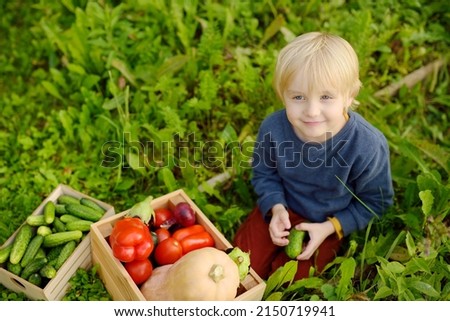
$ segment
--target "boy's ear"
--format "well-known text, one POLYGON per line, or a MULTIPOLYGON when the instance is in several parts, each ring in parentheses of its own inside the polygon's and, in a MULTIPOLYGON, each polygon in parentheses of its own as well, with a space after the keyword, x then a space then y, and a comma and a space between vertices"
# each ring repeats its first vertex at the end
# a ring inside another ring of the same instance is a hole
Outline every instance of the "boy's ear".
POLYGON ((351 106, 352 106, 354 99, 354 97, 348 97, 345 104, 345 106, 348 110, 350 107, 351 106))

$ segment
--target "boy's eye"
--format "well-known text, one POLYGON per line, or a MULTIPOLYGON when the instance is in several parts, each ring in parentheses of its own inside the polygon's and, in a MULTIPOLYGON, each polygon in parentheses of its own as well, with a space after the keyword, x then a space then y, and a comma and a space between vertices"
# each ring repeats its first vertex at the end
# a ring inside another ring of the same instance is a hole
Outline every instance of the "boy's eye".
POLYGON ((332 99, 332 97, 328 95, 325 95, 321 96, 322 101, 323 100, 327 100, 332 99))
POLYGON ((296 95, 298 96, 294 96, 293 99, 296 100, 304 100, 305 99, 304 96, 300 95, 296 95))

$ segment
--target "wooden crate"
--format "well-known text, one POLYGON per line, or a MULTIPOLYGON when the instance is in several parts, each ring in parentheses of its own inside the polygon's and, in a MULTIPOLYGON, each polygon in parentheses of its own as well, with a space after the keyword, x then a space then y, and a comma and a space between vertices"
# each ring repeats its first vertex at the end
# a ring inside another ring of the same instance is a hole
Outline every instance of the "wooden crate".
MULTIPOLYGON (((57 301, 62 299, 70 285, 68 281, 74 274, 78 268, 88 268, 92 266, 91 247, 91 233, 88 233, 83 239, 72 254, 57 272, 56 276, 46 284, 44 288, 41 288, 14 274, 5 269, 0 267, 0 283, 11 290, 18 293, 23 292, 29 298, 33 300, 40 300, 57 301)), ((36 209, 31 215, 42 215, 45 204, 50 200, 56 202, 59 196, 63 194, 79 198, 83 197, 88 198, 94 201, 106 211, 102 219, 115 215, 114 207, 77 191, 66 185, 60 184, 36 209)), ((2 247, 5 247, 13 242, 20 226, 13 235, 6 241, 2 247)))
MULTIPOLYGON (((113 256, 112 250, 107 241, 107 239, 111 233, 115 223, 126 215, 130 210, 120 213, 96 223, 91 226, 91 237, 92 257, 93 263, 99 265, 99 275, 114 300, 119 301, 146 301, 138 287, 133 281, 121 262, 113 256)), ((227 249, 233 247, 230 243, 219 231, 182 189, 178 190, 153 200, 151 204, 154 209, 161 208, 167 208, 172 209, 180 202, 188 202, 196 214, 197 222, 205 227, 205 229, 214 237, 216 249, 227 249)), ((247 276, 241 283, 235 300, 244 301, 254 301, 261 300, 265 289, 266 284, 257 274, 252 268, 247 276)))

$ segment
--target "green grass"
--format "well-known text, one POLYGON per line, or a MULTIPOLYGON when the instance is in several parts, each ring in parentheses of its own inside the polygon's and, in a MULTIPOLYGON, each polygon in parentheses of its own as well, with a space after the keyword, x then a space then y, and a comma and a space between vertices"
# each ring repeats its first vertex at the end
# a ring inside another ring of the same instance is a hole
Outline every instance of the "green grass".
MULTIPOLYGON (((270 1, 98 1, 76 0, 27 2, 18 0, 0 4, 0 93, 0 240, 2 244, 58 184, 62 183, 115 206, 117 213, 150 195, 158 196, 182 187, 224 234, 230 239, 256 201, 250 184, 249 149, 239 154, 233 145, 251 146, 260 123, 267 114, 282 107, 270 86, 276 54, 294 36, 307 31, 322 30, 341 35, 353 44, 360 58, 363 88, 358 98, 360 105, 358 111, 383 132, 389 140, 396 204, 381 220, 373 221, 368 230, 352 234, 347 243, 352 250, 341 254, 322 275, 285 286, 276 275, 265 298, 297 300, 350 300, 354 299, 411 300, 450 300, 449 185, 450 160, 449 71, 447 63, 411 88, 404 87, 390 97, 376 98, 374 94, 381 89, 404 78, 415 70, 438 59, 448 59, 450 39, 450 13, 440 1, 296 1, 290 0, 270 1), (202 192, 197 189, 203 182, 225 171, 230 172, 230 179, 212 188, 205 185, 202 192), (215 141, 221 153, 208 150, 215 141)), ((16 295, 2 288, 2 299, 17 299, 16 295)))

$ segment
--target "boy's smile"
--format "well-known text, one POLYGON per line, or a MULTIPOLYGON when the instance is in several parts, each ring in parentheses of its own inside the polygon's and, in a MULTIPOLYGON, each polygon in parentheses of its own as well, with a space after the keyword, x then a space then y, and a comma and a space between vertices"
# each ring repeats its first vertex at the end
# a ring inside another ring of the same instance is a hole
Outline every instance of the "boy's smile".
POLYGON ((345 98, 337 89, 330 85, 322 86, 310 86, 301 72, 298 72, 293 78, 290 84, 284 94, 284 99, 287 116, 297 136, 305 142, 313 142, 320 143, 337 134, 344 126, 346 122, 346 109, 351 103, 353 98, 345 98))

